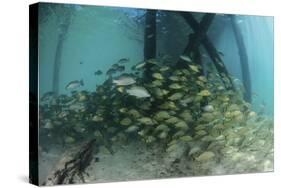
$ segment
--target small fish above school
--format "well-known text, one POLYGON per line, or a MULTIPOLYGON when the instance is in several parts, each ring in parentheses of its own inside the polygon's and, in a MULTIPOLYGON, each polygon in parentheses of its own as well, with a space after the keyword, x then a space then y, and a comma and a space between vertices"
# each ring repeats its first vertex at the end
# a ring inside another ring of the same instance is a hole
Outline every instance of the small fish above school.
POLYGON ((192 61, 190 57, 185 55, 181 55, 180 58, 185 61, 189 62, 193 62, 192 61))
POLYGON ((79 88, 79 87, 84 86, 84 84, 83 80, 78 81, 80 80, 75 80, 70 82, 66 85, 65 89, 68 90, 79 88))
POLYGON ((97 70, 94 74, 98 76, 98 75, 102 75, 103 72, 101 70, 97 70))
POLYGON ((117 79, 114 79, 113 82, 115 84, 121 86, 131 85, 135 83, 136 83, 135 79, 129 76, 121 76, 117 79))
POLYGON ((138 98, 146 98, 151 96, 149 92, 143 87, 139 86, 135 86, 131 87, 132 88, 126 90, 126 91, 129 95, 134 96, 138 98))
POLYGON ((128 58, 122 58, 117 62, 123 64, 126 63, 127 63, 131 60, 128 58))

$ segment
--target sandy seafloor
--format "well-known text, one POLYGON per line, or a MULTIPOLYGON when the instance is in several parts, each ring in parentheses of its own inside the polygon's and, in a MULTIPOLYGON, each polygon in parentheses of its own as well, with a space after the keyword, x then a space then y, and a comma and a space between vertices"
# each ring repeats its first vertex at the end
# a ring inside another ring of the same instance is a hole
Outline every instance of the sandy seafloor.
MULTIPOLYGON (((184 157, 180 160, 171 163, 170 157, 162 148, 158 146, 147 147, 143 143, 134 141, 136 142, 128 142, 125 144, 116 143, 111 146, 114 152, 113 156, 107 150, 101 148, 99 153, 96 154, 90 165, 86 170, 87 175, 84 174, 86 183, 93 183, 110 182, 136 180, 143 180, 165 178, 170 178, 209 175, 217 175, 241 173, 266 172, 273 171, 273 152, 272 145, 264 146, 264 151, 256 151, 249 148, 243 152, 244 151, 239 151, 232 154, 229 157, 221 158, 220 162, 210 160, 209 162, 199 163, 184 157), (98 157, 98 161, 94 159, 98 157)), ((47 176, 52 170, 56 168, 56 165, 59 160, 62 153, 54 149, 45 154, 45 152, 39 157, 40 161, 40 183, 44 182, 47 176)), ((229 151, 233 149, 231 146, 229 151)))
MULTIPOLYGON (((151 148, 147 147, 142 143, 132 142, 127 145, 115 144, 113 147, 114 155, 111 154, 105 150, 101 150, 99 153, 94 156, 94 158, 98 158, 98 161, 93 158, 91 165, 87 168, 86 172, 89 176, 85 175, 85 179, 87 183, 122 181, 135 180, 153 179, 163 177, 169 177, 169 174, 164 163, 161 155, 162 151, 161 151, 155 147, 151 148)), ((43 154, 40 159, 40 171, 41 173, 40 178, 40 182, 44 182, 49 172, 50 172, 56 167, 56 163, 60 160, 60 155, 58 151, 54 150, 43 154)))

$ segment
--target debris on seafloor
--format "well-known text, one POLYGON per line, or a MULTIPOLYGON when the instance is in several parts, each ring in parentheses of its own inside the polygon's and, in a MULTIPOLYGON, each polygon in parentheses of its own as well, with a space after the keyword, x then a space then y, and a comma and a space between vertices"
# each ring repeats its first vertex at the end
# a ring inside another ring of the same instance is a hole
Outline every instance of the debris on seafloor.
POLYGON ((97 152, 97 146, 95 146, 96 141, 97 140, 93 139, 74 149, 73 149, 69 152, 64 153, 61 159, 56 165, 55 169, 50 173, 43 184, 44 185, 48 186, 64 184, 70 184, 76 182, 78 182, 85 183, 85 179, 84 176, 85 170, 91 162, 93 158, 93 154, 97 152))

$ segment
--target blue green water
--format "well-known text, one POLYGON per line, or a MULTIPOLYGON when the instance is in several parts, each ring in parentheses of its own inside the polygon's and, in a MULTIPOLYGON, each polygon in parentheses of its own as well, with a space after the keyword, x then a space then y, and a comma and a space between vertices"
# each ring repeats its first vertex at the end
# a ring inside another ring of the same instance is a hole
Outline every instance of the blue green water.
MULTIPOLYGON (((130 25, 132 21, 126 14, 135 13, 131 9, 111 8, 101 7, 81 6, 77 6, 71 10, 72 22, 71 20, 69 31, 65 34, 67 38, 64 45, 62 56, 62 62, 60 78, 60 93, 68 93, 65 89, 65 85, 72 80, 84 79, 85 87, 80 89, 95 90, 96 84, 101 84, 106 78, 105 73, 110 67, 120 59, 125 57, 130 59, 131 64, 128 67, 132 66, 133 62, 139 62, 143 60, 143 45, 138 40, 143 41, 141 26, 134 25, 130 25), (94 72, 98 70, 102 70, 104 74, 100 76, 94 76, 94 72)), ((55 53, 59 31, 59 24, 64 21, 64 18, 51 13, 49 19, 44 23, 40 27, 39 35, 41 40, 39 45, 40 53, 40 94, 52 90, 52 81, 55 53)), ((56 14, 64 14, 64 7, 56 14)), ((65 7, 66 10, 71 7, 65 7)))
MULTIPOLYGON (((113 181, 167 177, 225 174, 269 171, 273 170, 273 128, 274 82, 273 78, 274 62, 273 17, 242 15, 236 15, 234 24, 240 32, 245 51, 250 81, 245 81, 245 62, 240 61, 239 49, 230 16, 226 14, 216 14, 206 35, 217 51, 235 88, 228 88, 229 81, 223 72, 217 71, 201 40, 196 52, 183 56, 184 51, 189 42, 189 37, 194 31, 177 11, 156 10, 156 31, 154 35, 148 35, 144 32, 152 25, 146 25, 146 16, 149 11, 135 8, 110 7, 43 3, 39 7, 39 92, 40 98, 39 139, 42 162, 40 162, 41 182, 44 182, 50 173, 49 168, 57 162, 53 159, 51 166, 47 159, 55 155, 58 160, 64 151, 80 144, 92 137, 97 140, 97 157, 93 165, 96 172, 87 171, 90 175, 88 182, 113 181), (156 37, 156 52, 154 58, 145 59, 145 41, 156 37), (243 100, 246 90, 245 85, 250 82, 252 101, 243 100), (119 70, 117 74, 109 75, 105 73, 114 66, 124 66, 126 70, 119 70), (143 67, 137 72, 134 67, 142 63, 143 67), (144 157, 136 163, 135 157, 144 157), (177 62, 185 62, 183 66, 178 66, 177 62), (187 167, 181 171, 176 171, 181 167, 187 167), (123 172, 118 172, 118 168, 124 168, 123 172), (169 172, 169 168, 177 170, 169 172), (112 175, 111 170, 117 174, 112 175), (162 161, 167 156, 168 160, 162 161)), ((191 13, 198 23, 206 13, 191 13)))
MULTIPOLYGON (((62 94, 70 94, 65 89, 66 84, 73 80, 79 80, 83 79, 85 84, 82 89, 93 91, 96 85, 102 83, 106 78, 105 74, 98 76, 94 76, 95 70, 101 70, 105 73, 112 65, 122 58, 130 58, 130 63, 126 65, 127 69, 133 65, 143 60, 143 31, 145 26, 143 21, 136 22, 136 18, 140 17, 144 14, 144 10, 125 8, 97 7, 93 6, 42 4, 42 11, 47 12, 41 15, 39 31, 40 93, 41 97, 45 92, 52 91, 53 68, 55 59, 55 53, 59 35, 66 15, 71 17, 69 28, 65 35, 65 40, 63 50, 61 57, 61 65, 59 79, 59 92, 62 94)), ((259 105, 264 105, 268 114, 273 114, 273 17, 255 16, 238 16, 238 24, 243 34, 243 38, 246 46, 250 71, 252 85, 253 105, 258 111, 259 105)), ((218 15, 209 31, 211 40, 214 34, 215 39, 214 43, 218 50, 224 53, 223 59, 228 71, 235 77, 241 80, 241 69, 238 52, 230 22, 226 15, 218 15), (224 26, 220 26, 219 22, 223 22, 224 26), (218 29, 221 33, 216 33, 218 29)), ((174 58, 181 53, 184 47, 189 29, 187 25, 179 18, 174 18, 175 14, 171 13, 166 19, 158 20, 159 31, 157 44, 160 44, 157 48, 158 54, 165 53, 170 53, 174 58)))

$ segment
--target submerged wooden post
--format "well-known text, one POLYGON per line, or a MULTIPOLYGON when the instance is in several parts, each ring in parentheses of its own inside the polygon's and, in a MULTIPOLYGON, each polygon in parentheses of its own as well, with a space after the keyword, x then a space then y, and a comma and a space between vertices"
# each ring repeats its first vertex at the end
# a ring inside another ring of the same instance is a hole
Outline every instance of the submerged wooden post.
POLYGON ((67 16, 66 14, 66 18, 63 23, 60 27, 60 32, 58 36, 58 42, 56 48, 54 64, 53 87, 53 91, 55 96, 57 96, 59 93, 60 74, 61 62, 62 64, 61 59, 63 47, 67 32, 70 24, 71 18, 70 10, 67 16))
POLYGON ((233 30, 234 35, 237 45, 239 55, 240 59, 240 62, 242 77, 243 84, 245 88, 244 98, 247 102, 251 102, 252 99, 251 94, 252 93, 251 88, 251 83, 249 67, 248 62, 248 58, 245 45, 243 39, 243 37, 238 25, 237 26, 236 17, 233 15, 230 16, 231 20, 231 23, 233 30))
POLYGON ((195 33, 194 38, 191 44, 190 42, 189 44, 185 50, 185 53, 189 54, 189 53, 198 48, 201 43, 202 39, 204 39, 205 36, 215 16, 215 14, 211 14, 207 13, 208 14, 205 14, 201 21, 197 30, 195 33))
MULTIPOLYGON (((226 88, 229 89, 235 90, 235 88, 227 70, 223 63, 221 58, 218 53, 218 52, 214 46, 209 39, 207 35, 205 35, 201 41, 206 50, 214 64, 219 74, 222 78, 226 77, 229 83, 226 82, 225 79, 223 79, 222 80, 226 88)), ((200 25, 192 15, 193 14, 186 12, 182 12, 184 13, 180 13, 181 15, 193 30, 196 31, 200 28, 200 25)))
MULTIPOLYGON (((156 57, 156 10, 147 10, 145 17, 145 23, 144 42, 144 60, 146 60, 151 59, 156 57)), ((145 66, 145 71, 144 73, 145 77, 148 81, 151 80, 151 70, 152 64, 147 63, 145 66)))
MULTIPOLYGON (((208 14, 205 14, 201 21, 199 26, 194 33, 195 34, 191 34, 189 38, 189 42, 185 49, 183 54, 187 56, 190 56, 191 52, 192 53, 198 52, 198 50, 202 40, 203 40, 215 16, 215 14, 211 14, 207 13, 208 14)), ((184 65, 187 63, 180 59, 177 65, 180 66, 184 65)))

